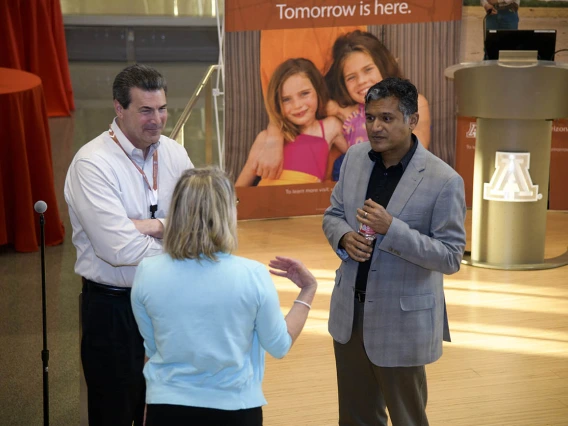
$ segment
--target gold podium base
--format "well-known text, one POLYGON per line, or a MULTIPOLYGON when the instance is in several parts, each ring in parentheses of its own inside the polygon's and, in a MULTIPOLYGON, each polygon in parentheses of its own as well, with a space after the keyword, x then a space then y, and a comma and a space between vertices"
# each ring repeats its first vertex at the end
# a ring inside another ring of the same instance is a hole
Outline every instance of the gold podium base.
POLYGON ((544 263, 528 264, 514 264, 510 265, 506 264, 498 264, 475 261, 471 259, 471 251, 466 251, 461 263, 467 265, 488 269, 509 270, 541 270, 552 269, 568 265, 568 250, 560 256, 548 259, 544 259, 544 263))

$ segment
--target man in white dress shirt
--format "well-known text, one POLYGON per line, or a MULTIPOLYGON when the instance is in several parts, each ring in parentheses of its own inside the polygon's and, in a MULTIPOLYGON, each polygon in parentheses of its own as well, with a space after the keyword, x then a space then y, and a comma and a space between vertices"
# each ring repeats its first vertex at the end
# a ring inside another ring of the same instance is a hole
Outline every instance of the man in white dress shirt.
POLYGON ((144 257, 162 254, 162 238, 164 231, 164 222, 175 185, 183 171, 193 166, 184 148, 161 134, 167 121, 166 82, 162 75, 153 68, 137 64, 127 67, 116 76, 113 86, 113 96, 116 115, 109 129, 82 147, 75 156, 68 171, 64 190, 73 229, 73 242, 77 250, 76 272, 83 280, 81 357, 88 390, 89 426, 121 426, 142 425, 145 399, 145 384, 142 372, 144 361, 144 346, 131 310, 130 293, 137 265, 144 257))

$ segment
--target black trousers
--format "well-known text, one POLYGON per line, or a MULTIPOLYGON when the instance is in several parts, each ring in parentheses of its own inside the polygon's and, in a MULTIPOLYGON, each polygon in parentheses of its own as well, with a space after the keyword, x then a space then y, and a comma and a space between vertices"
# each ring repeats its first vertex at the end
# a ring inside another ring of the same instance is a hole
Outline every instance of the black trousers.
POLYGON ((171 426, 262 426, 263 421, 262 408, 259 407, 234 411, 176 405, 162 404, 148 404, 147 409, 146 426, 162 426, 166 425, 171 426))
POLYGON ((368 358, 363 343, 363 324, 364 302, 355 301, 355 308, 353 329, 350 341, 344 345, 334 341, 338 387, 339 413, 339 426, 386 426, 389 414, 393 426, 429 426, 425 410, 427 401, 427 384, 424 366, 410 367, 380 367, 373 364, 368 358))
POLYGON ((102 285, 83 280, 82 307, 82 330, 81 357, 88 393, 88 408, 89 426, 133 426, 143 425, 145 397, 145 380, 142 373, 144 362, 144 353, 143 341, 132 312, 129 289, 112 291, 110 286, 108 292, 102 285))

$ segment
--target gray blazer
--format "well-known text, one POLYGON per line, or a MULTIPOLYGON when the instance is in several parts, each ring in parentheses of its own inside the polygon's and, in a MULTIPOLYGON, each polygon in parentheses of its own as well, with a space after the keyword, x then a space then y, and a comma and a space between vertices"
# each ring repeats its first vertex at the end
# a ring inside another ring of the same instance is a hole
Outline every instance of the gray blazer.
MULTIPOLYGON (((418 366, 436 361, 442 355, 442 340, 450 340, 443 285, 443 274, 453 274, 459 270, 466 242, 464 223, 466 210, 463 180, 452 168, 419 144, 386 209, 394 218, 386 235, 378 235, 367 282, 364 316, 364 345, 370 360, 376 365, 385 367, 418 366)), ((363 206, 369 180, 374 164, 369 158, 370 142, 351 146, 342 164, 340 179, 331 194, 331 205, 324 214, 323 229, 327 239, 342 261, 337 271, 331 301, 329 324, 329 332, 338 343, 345 343, 350 340, 353 320, 355 282, 359 263, 349 258, 345 250, 338 248, 339 241, 343 235, 358 228, 355 209, 363 206)))

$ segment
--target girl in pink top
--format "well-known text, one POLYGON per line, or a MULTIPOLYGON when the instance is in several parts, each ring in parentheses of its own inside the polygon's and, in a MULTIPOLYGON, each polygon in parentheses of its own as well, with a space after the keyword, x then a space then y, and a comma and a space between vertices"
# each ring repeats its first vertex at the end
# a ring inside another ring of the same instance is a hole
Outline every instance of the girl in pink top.
MULTIPOLYGON (((393 55, 372 33, 357 30, 338 37, 335 42, 332 50, 333 62, 325 78, 332 99, 327 106, 327 114, 339 117, 343 123, 343 132, 349 146, 369 140, 367 134, 365 126, 365 95, 370 87, 388 77, 402 77, 402 73, 393 55)), ((427 148, 430 142, 430 115, 428 103, 424 96, 419 95, 418 104, 419 122, 414 131, 421 143, 427 148)), ((340 157, 333 166, 333 180, 338 180, 340 167, 343 157, 340 157)))
MULTIPOLYGON (((332 50, 332 64, 324 77, 330 92, 331 100, 327 103, 326 110, 327 116, 334 116, 340 119, 343 124, 342 129, 349 146, 359 143, 368 141, 365 125, 364 99, 367 91, 370 87, 388 77, 402 77, 402 73, 395 58, 379 39, 369 32, 357 30, 340 36, 335 40, 332 50)), ((282 151, 282 135, 277 126, 273 126, 272 119, 264 139, 268 138, 267 148, 255 151, 254 161, 249 157, 249 161, 263 171, 263 175, 270 176, 277 175, 278 167, 274 168, 275 163, 279 165, 282 151)), ((419 94, 418 103, 419 122, 413 132, 426 149, 430 143, 430 134, 431 120, 428 102, 424 96, 419 94)), ((342 156, 334 164, 332 178, 338 180, 342 156)), ((337 159, 337 153, 332 159, 337 159)))
MULTIPOLYGON (((328 100, 328 92, 323 78, 311 61, 301 58, 286 60, 276 69, 269 82, 265 104, 271 121, 284 136, 283 171, 279 179, 262 179, 258 186, 323 182, 325 177, 330 146, 334 145, 342 152, 346 152, 348 145, 343 136, 341 122, 335 117, 326 117, 325 110, 328 100)), ((258 178, 251 163, 251 158, 257 158, 256 153, 264 148, 268 132, 262 131, 255 140, 246 163, 234 186, 252 186, 258 178)))

